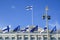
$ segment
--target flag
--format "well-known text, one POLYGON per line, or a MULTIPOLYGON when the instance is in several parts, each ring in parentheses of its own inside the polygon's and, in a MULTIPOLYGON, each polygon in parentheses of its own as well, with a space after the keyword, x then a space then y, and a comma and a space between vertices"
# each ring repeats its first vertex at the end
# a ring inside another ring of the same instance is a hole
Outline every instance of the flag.
POLYGON ((20 31, 20 25, 19 25, 12 31, 15 32, 20 31))
POLYGON ((5 33, 5 32, 9 32, 10 26, 10 25, 4 28, 3 29, 2 31, 5 33))
POLYGON ((25 29, 21 30, 22 32, 26 32, 28 28, 27 26, 25 29))
POLYGON ((51 30, 50 34, 51 33, 56 32, 57 31, 56 26, 51 30))
POLYGON ((48 29, 46 28, 48 27, 44 27, 44 30, 48 29))
POLYGON ((48 27, 44 27, 44 29, 42 29, 40 33, 44 32, 47 28, 48 27))
POLYGON ((44 32, 44 30, 43 28, 40 32, 40 33, 44 32))
POLYGON ((32 6, 28 6, 27 5, 26 10, 32 10, 32 6))
POLYGON ((38 25, 31 30, 29 31, 31 32, 38 31, 38 25))

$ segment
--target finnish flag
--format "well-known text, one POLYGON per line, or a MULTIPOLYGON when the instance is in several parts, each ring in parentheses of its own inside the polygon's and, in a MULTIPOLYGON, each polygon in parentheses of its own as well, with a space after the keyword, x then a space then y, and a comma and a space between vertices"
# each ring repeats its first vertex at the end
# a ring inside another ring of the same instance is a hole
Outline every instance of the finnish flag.
POLYGON ((28 6, 27 5, 26 10, 32 10, 32 6, 28 6))
POLYGON ((24 32, 28 31, 26 30, 30 28, 27 27, 24 29, 20 31, 24 32))
POLYGON ((8 26, 2 29, 3 33, 9 32, 11 27, 11 25, 8 25, 8 26))
POLYGON ((41 30, 40 33, 44 32, 47 28, 48 27, 43 27, 45 28, 41 30))

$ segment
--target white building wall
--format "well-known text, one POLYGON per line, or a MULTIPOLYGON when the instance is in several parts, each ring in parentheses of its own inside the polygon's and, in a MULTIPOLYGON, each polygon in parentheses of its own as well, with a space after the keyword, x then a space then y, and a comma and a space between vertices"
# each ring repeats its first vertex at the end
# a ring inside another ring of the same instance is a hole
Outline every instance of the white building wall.
MULTIPOLYGON (((21 37, 22 39, 21 40, 26 40, 24 39, 26 37, 28 38, 28 40, 31 40, 31 37, 33 37, 34 38, 34 40, 46 40, 44 38, 47 38, 47 34, 45 33, 40 34, 40 33, 0 33, 0 37, 2 37, 3 40, 5 40, 6 37, 9 37, 9 40, 12 40, 12 37, 16 38, 14 40, 18 40, 18 37, 21 37), (25 35, 26 35, 26 36, 25 35)), ((53 38, 49 40, 52 40, 52 39, 55 40, 56 39, 57 40, 57 34, 50 34, 51 35, 50 38, 53 38), (56 38, 54 39, 54 38, 56 38)), ((59 40, 60 40, 60 34, 58 34, 58 38, 59 38, 59 40)))

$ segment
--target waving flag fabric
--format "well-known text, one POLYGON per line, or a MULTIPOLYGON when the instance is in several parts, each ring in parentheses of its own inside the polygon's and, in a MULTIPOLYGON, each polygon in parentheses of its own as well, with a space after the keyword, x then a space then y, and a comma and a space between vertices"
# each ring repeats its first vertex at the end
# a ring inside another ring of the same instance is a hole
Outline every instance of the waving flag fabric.
POLYGON ((20 31, 20 25, 19 25, 12 31, 15 32, 20 31))
POLYGON ((48 29, 46 28, 48 27, 44 27, 44 30, 48 29))
POLYGON ((57 31, 56 26, 51 30, 50 34, 51 33, 56 32, 57 31))
POLYGON ((47 28, 48 27, 43 27, 45 28, 41 30, 40 33, 44 32, 47 28))
POLYGON ((8 26, 2 29, 4 30, 2 30, 5 34, 5 32, 9 32, 10 26, 8 26))
POLYGON ((30 32, 38 31, 38 26, 34 27, 31 31, 30 29, 30 32))
POLYGON ((26 10, 32 10, 32 6, 28 6, 27 5, 26 10))
POLYGON ((24 31, 25 32, 28 28, 27 26, 25 29, 21 30, 23 32, 24 31))

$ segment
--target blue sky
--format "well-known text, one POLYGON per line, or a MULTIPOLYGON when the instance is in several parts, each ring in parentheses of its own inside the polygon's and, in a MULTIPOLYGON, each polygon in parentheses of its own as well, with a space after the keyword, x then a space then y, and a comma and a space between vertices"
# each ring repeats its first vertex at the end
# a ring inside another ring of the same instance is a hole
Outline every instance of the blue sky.
POLYGON ((25 9, 27 5, 28 6, 31 5, 29 6, 33 5, 33 13, 34 17, 33 15, 34 22, 34 25, 38 25, 43 28, 45 27, 45 20, 42 19, 42 16, 45 12, 45 7, 48 6, 49 10, 48 11, 48 15, 52 16, 51 17, 51 20, 49 20, 49 28, 53 28, 55 24, 56 26, 57 24, 57 28, 60 28, 59 25, 60 27, 60 0, 0 0, 0 27, 2 28, 8 25, 11 25, 12 27, 12 29, 16 27, 18 25, 22 26, 20 27, 22 28, 27 26, 28 25, 32 25, 31 22, 32 17, 31 16, 32 12, 30 11, 28 11, 25 9))

